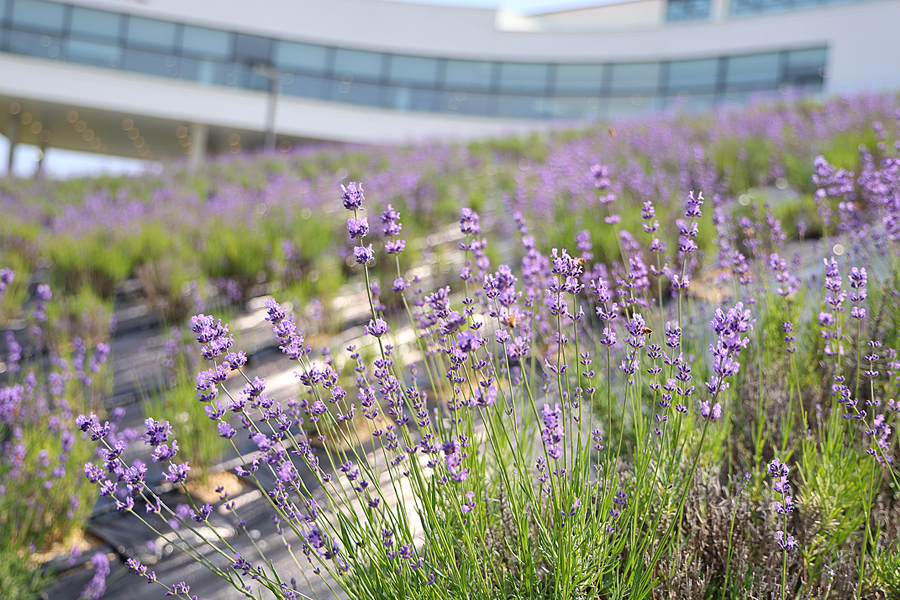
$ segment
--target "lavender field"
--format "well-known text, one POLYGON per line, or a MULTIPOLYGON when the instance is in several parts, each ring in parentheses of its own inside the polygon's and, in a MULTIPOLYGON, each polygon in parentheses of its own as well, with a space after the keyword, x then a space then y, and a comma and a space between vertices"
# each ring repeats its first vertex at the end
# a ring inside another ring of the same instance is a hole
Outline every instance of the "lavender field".
POLYGON ((158 174, 61 181, 0 180, 0 290, 0 587, 9 598, 260 597, 289 598, 900 598, 900 453, 895 432, 900 404, 900 99, 889 94, 734 107, 700 115, 659 115, 522 138, 390 148, 309 147, 291 154, 222 157, 193 173, 174 163, 158 174))

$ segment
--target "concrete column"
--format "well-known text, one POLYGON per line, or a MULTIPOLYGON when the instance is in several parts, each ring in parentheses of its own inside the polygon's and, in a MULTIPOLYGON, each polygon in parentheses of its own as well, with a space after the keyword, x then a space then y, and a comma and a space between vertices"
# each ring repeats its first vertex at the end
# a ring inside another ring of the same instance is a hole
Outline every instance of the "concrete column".
POLYGON ((43 176, 43 168, 44 162, 48 148, 46 145, 42 144, 40 148, 40 153, 35 170, 33 176, 36 180, 43 176))
POLYGON ((192 150, 189 159, 188 165, 190 171, 195 171, 202 164, 207 154, 209 126, 205 124, 199 124, 195 123, 190 126, 190 131, 192 150))
POLYGON ((727 19, 730 8, 730 4, 729 0, 710 0, 710 21, 717 22, 727 19))
POLYGON ((9 136, 8 175, 13 176, 13 170, 15 151, 18 145, 20 129, 20 124, 19 119, 14 116, 10 116, 8 136, 9 136))

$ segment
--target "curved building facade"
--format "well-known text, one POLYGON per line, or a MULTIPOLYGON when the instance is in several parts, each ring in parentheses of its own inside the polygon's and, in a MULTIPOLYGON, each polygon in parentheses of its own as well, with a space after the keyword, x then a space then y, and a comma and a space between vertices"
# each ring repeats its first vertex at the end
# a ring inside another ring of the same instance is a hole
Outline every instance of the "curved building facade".
POLYGON ((900 0, 641 0, 527 16, 496 10, 429 6, 377 0, 266 0, 252 3, 241 0, 67 0, 0 0, 0 101, 8 106, 4 133, 13 141, 144 158, 181 152, 199 159, 208 149, 234 152, 274 140, 283 150, 300 140, 321 139, 375 143, 451 135, 465 137, 543 127, 556 122, 612 118, 648 110, 699 109, 760 94, 812 94, 900 88, 900 44, 894 30, 900 21, 900 0))

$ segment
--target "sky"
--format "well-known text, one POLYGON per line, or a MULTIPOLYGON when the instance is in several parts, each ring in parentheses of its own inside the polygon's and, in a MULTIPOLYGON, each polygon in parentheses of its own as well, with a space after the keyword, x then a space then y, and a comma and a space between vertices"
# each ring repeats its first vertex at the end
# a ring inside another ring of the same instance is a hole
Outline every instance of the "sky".
MULTIPOLYGON (((133 173, 138 174, 144 171, 147 161, 117 157, 101 156, 96 154, 49 148, 43 166, 43 174, 55 178, 68 178, 108 173, 115 174, 133 173)), ((17 149, 12 172, 18 177, 30 177, 34 175, 40 156, 40 149, 35 146, 20 144, 17 149)), ((5 174, 8 163, 9 141, 0 134, 0 175, 5 174)))
MULTIPOLYGON (((139 173, 143 169, 144 161, 112 157, 103 157, 98 155, 50 148, 44 161, 43 172, 46 176, 63 178, 110 173, 139 173)), ((532 14, 555 10, 608 3, 623 0, 395 0, 409 3, 508 9, 523 14, 532 14)), ((18 177, 30 177, 35 171, 41 150, 34 146, 20 145, 17 149, 12 172, 18 177)), ((5 173, 8 162, 9 141, 0 134, 0 174, 5 173)))

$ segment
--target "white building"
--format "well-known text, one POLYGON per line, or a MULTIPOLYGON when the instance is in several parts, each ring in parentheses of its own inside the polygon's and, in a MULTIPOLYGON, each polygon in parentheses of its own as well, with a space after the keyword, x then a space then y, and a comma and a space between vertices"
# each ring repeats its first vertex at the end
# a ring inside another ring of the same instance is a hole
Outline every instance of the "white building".
POLYGON ((282 150, 303 139, 380 143, 446 136, 466 137, 546 126, 550 123, 614 117, 647 110, 708 107, 721 102, 740 101, 753 94, 829 93, 900 88, 900 0, 640 0, 527 16, 489 9, 441 7, 371 0, 0 0, 0 131, 14 142, 143 158, 184 153, 198 160, 209 150, 235 152, 262 144, 266 130, 272 129, 282 150), (271 103, 273 82, 279 95, 271 103))

